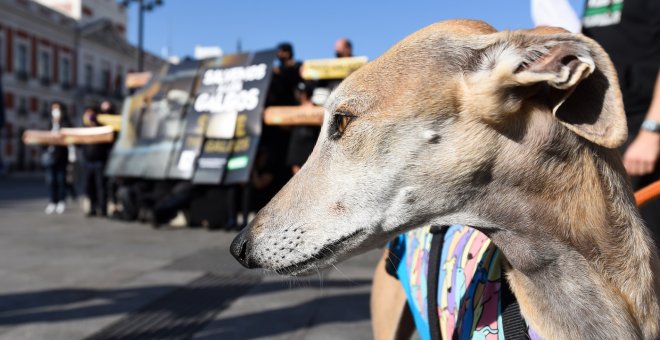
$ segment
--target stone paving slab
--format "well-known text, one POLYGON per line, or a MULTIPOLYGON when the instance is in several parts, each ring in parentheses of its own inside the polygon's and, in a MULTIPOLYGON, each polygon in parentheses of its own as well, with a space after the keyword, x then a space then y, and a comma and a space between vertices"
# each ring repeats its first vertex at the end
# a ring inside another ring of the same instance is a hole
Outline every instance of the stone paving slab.
MULTIPOLYGON (((6 327, 6 331, 0 334, 0 340, 27 339, 82 339, 91 335, 122 318, 125 314, 141 307, 146 303, 159 298, 175 290, 179 287, 203 275, 202 273, 157 271, 145 273, 118 287, 101 289, 97 288, 66 288, 43 291, 14 296, 13 298, 21 303, 20 307, 15 307, 9 312, 2 313, 3 308, 0 308, 0 324, 7 325, 18 325, 14 327, 6 327)), ((8 299, 0 296, 0 302, 8 299)))
MULTIPOLYGON (((42 212, 46 204, 44 182, 33 176, 19 179, 0 179, 0 340, 43 339, 83 339, 157 300, 165 297, 208 273, 223 275, 263 275, 262 271, 247 271, 239 266, 229 254, 228 249, 235 232, 211 232, 201 229, 169 228, 154 230, 146 225, 83 217, 78 204, 70 204, 64 215, 48 216, 42 212)), ((257 284, 234 298, 229 306, 224 306, 193 338, 202 339, 371 339, 368 305, 371 274, 381 251, 374 251, 348 261, 317 276, 293 280, 268 274, 257 284)))

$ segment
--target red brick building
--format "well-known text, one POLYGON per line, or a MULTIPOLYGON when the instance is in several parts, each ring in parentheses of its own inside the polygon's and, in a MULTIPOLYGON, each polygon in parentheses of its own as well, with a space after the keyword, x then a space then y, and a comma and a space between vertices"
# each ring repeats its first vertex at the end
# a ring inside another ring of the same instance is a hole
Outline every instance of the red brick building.
MULTIPOLYGON (((117 6, 117 11, 124 11, 112 0, 87 0, 69 1, 80 6, 81 10, 78 19, 62 12, 62 7, 57 10, 29 0, 0 0, 0 66, 5 108, 6 122, 0 133, 0 153, 6 168, 19 171, 38 168, 39 148, 21 144, 21 135, 25 129, 44 129, 48 124, 50 103, 56 100, 64 103, 74 123, 78 122, 82 106, 95 104, 106 98, 120 104, 126 92, 124 86, 125 74, 137 68, 137 49, 127 42, 121 16, 96 17, 92 6, 83 6, 87 3, 108 2, 103 8, 106 13, 113 6, 117 6)), ((159 58, 146 53, 145 64, 147 70, 158 70, 164 62, 159 58)), ((59 6, 64 6, 66 1, 58 1, 59 6)))

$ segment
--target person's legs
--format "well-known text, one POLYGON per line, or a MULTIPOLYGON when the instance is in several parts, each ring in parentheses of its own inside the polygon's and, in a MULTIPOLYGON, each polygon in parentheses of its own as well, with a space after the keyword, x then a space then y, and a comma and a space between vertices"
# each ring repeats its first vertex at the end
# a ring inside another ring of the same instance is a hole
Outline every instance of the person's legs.
POLYGON ((55 177, 55 170, 54 166, 50 166, 45 169, 46 181, 47 186, 49 193, 49 202, 45 210, 45 214, 51 214, 55 211, 57 200, 56 184, 55 177))
POLYGON ((55 179, 56 175, 56 171, 55 166, 51 166, 47 168, 46 169, 46 181, 49 192, 50 203, 56 204, 58 200, 57 197, 57 184, 55 179))
POLYGON ((98 206, 97 195, 97 191, 95 178, 94 167, 92 163, 86 163, 85 166, 85 192, 87 197, 89 201, 89 208, 88 215, 93 216, 97 215, 98 206))
POLYGON ((73 200, 77 200, 77 192, 76 188, 75 164, 69 163, 66 168, 65 179, 66 194, 69 198, 73 200))
POLYGON ((97 210, 98 214, 102 216, 107 216, 107 196, 106 183, 104 175, 104 163, 100 162, 94 165, 94 178, 96 190, 96 194, 97 210))
POLYGON ((112 211, 110 211, 110 215, 114 215, 118 213, 117 209, 118 203, 118 199, 117 192, 119 188, 118 180, 116 178, 112 177, 108 177, 106 182, 108 192, 107 195, 108 199, 112 204, 112 211))
POLYGON ((64 212, 65 208, 66 190, 66 165, 62 166, 56 166, 54 175, 55 189, 55 195, 57 203, 56 208, 56 213, 60 214, 64 212))
POLYGON ((59 197, 59 202, 64 202, 66 198, 66 167, 61 167, 58 171, 58 183, 59 193, 58 191, 59 197))

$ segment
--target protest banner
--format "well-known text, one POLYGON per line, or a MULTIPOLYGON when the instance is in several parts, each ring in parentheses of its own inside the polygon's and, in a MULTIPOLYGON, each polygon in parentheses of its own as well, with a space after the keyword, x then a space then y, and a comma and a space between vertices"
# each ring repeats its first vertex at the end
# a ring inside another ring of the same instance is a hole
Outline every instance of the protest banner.
MULTIPOLYGON (((200 85, 187 121, 198 125, 191 131, 196 132, 203 131, 203 141, 192 181, 196 184, 228 184, 247 183, 256 154, 262 127, 262 114, 272 74, 272 64, 276 57, 274 49, 260 52, 239 54, 205 62, 200 73, 200 85), (199 124, 204 124, 206 128, 202 128, 199 124)), ((200 133, 188 133, 185 140, 186 145, 177 165, 190 168, 189 161, 193 159, 190 155, 193 146, 198 146, 200 133)))

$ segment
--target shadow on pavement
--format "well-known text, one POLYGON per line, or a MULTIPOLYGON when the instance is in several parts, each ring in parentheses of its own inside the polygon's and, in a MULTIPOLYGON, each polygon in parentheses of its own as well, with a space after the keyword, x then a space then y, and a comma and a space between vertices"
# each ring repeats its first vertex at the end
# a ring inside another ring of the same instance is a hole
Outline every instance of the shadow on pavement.
POLYGON ((42 199, 46 202, 48 195, 48 191, 44 176, 33 176, 25 178, 17 177, 10 177, 0 178, 0 201, 13 201, 35 199, 42 199))
MULTIPOLYGON (((42 322, 51 322, 70 321, 132 312, 143 307, 155 299, 166 299, 172 293, 194 289, 184 286, 176 286, 163 285, 126 289, 61 289, 0 295, 0 326, 15 325, 42 322)), ((322 284, 316 282, 291 284, 284 282, 274 282, 262 283, 258 285, 259 289, 248 291, 246 295, 256 295, 279 291, 309 288, 344 288, 356 287, 371 284, 370 280, 345 281, 339 280, 324 280, 322 284)), ((196 294, 209 295, 217 294, 217 288, 211 287, 194 288, 196 294)), ((179 311, 175 308, 158 311, 148 310, 152 312, 164 312, 176 315, 179 311)), ((202 314, 209 311, 203 306, 194 312, 202 314)), ((226 285, 221 289, 230 291, 234 288, 240 288, 226 285)), ((187 305, 185 314, 191 310, 187 305)), ((240 296, 234 296, 232 300, 240 296)))
POLYGON ((305 328, 314 325, 362 321, 370 319, 369 304, 369 293, 354 293, 349 294, 330 296, 318 298, 296 305, 233 317, 223 318, 213 321, 207 325, 204 331, 196 335, 195 339, 248 339, 269 337, 305 328))

